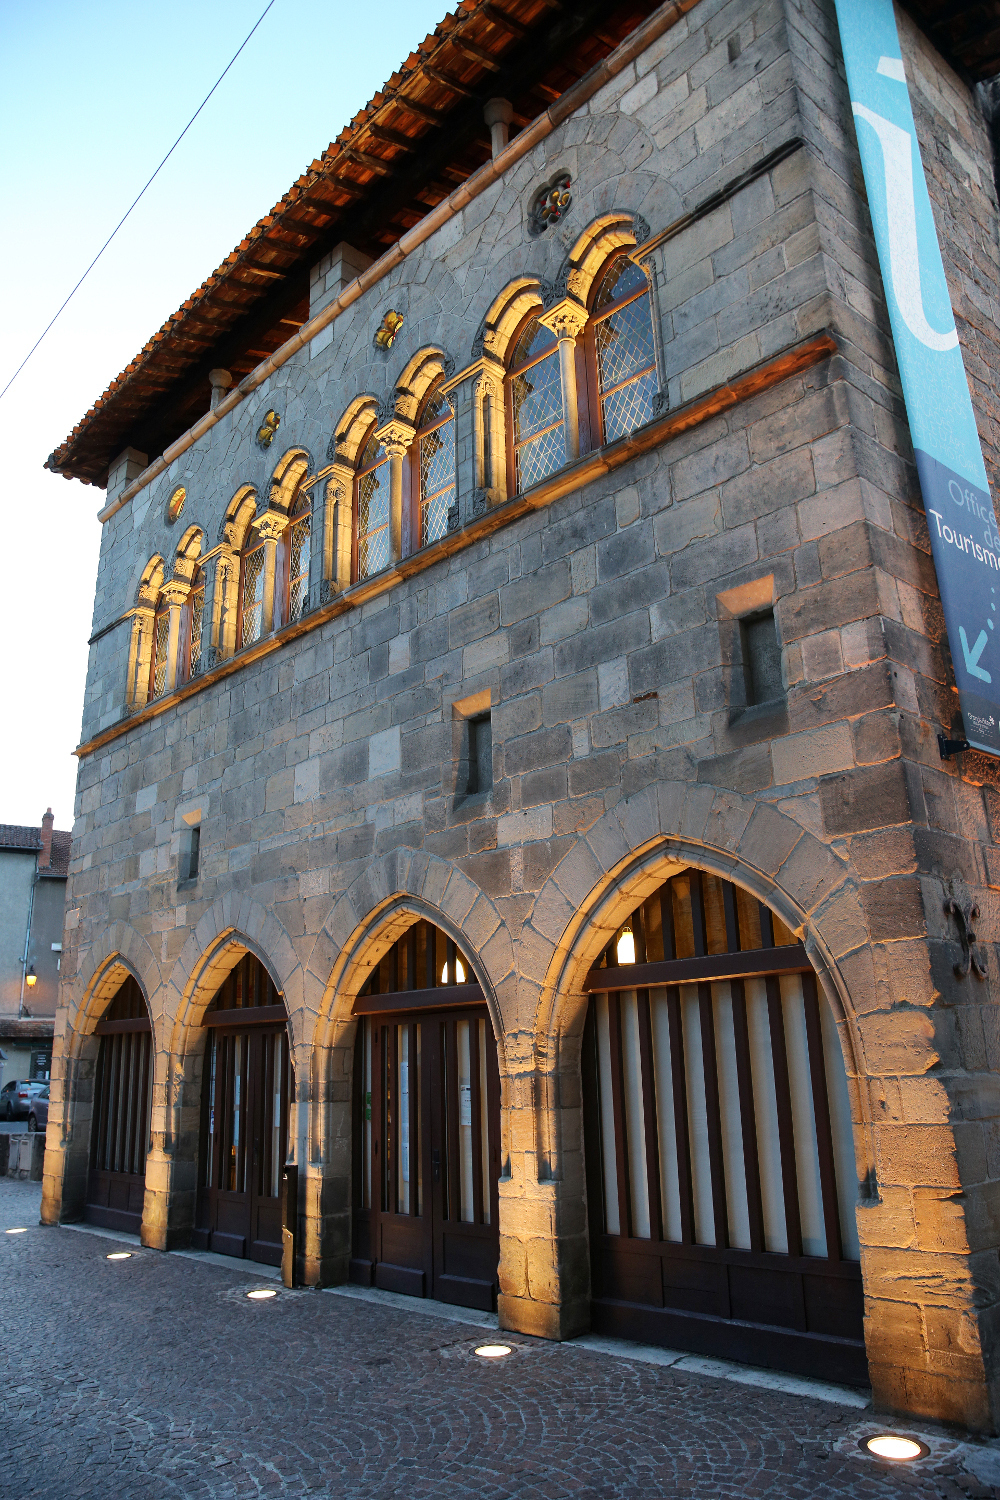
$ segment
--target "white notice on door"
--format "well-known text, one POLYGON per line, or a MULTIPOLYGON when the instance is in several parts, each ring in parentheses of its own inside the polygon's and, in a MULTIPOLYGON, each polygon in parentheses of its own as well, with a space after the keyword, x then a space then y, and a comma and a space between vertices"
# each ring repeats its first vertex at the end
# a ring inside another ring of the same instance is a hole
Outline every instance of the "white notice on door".
POLYGON ((462 1082, 460 1086, 460 1126, 472 1126, 471 1084, 462 1082))

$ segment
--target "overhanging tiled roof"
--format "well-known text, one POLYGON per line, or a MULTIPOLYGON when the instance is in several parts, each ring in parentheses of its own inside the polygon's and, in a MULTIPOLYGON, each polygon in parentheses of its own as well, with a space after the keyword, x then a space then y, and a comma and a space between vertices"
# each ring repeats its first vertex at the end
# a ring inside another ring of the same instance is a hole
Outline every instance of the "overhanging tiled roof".
POLYGON ((105 485, 109 463, 127 446, 154 457, 192 425, 209 407, 209 369, 226 368, 239 380, 287 339, 308 317, 308 270, 342 239, 376 258, 488 159, 491 147, 482 109, 490 97, 507 97, 514 106, 513 130, 528 124, 658 7, 652 0, 461 0, 324 152, 215 271, 160 328, 49 458, 46 467, 91 484, 105 485))
POLYGON ((0 849, 33 852, 39 850, 41 846, 40 829, 36 827, 0 824, 0 849))
MULTIPOLYGON (((154 458, 197 421, 209 407, 209 370, 227 368, 237 382, 283 343, 307 320, 309 269, 342 239, 376 258, 488 159, 491 150, 482 107, 494 95, 513 101, 515 130, 528 124, 659 6, 650 0, 461 0, 324 152, 213 273, 162 326, 49 457, 47 468, 103 487, 110 462, 127 446, 154 458)), ((991 77, 1000 69, 1000 0, 902 0, 944 55, 972 79, 991 77)))

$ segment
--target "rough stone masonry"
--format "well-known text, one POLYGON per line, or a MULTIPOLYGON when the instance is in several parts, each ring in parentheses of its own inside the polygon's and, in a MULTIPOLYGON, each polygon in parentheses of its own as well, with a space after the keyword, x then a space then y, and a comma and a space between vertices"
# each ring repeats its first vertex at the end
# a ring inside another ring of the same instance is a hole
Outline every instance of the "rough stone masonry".
MULTIPOLYGON (((868 1362, 877 1403, 990 1431, 1000 1421, 1000 1160, 996 929, 1000 883, 1000 782, 985 756, 941 761, 936 735, 953 731, 954 683, 863 188, 832 0, 701 0, 681 7, 645 50, 124 504, 111 507, 147 461, 126 452, 109 480, 86 695, 45 1173, 44 1221, 79 1215, 85 1194, 98 1020, 126 972, 138 978, 151 1013, 155 1064, 142 1239, 163 1250, 190 1239, 198 1163, 205 1008, 240 951, 259 954, 285 998, 295 1066, 294 1157, 299 1164, 305 1281, 342 1282, 350 1252, 353 1001, 373 963, 414 916, 429 916, 457 940, 490 1004, 502 1077, 501 1326, 560 1339, 588 1326, 590 1281, 580 1082, 583 976, 635 903, 681 862, 727 877, 762 899, 805 944, 838 1027, 852 1093, 868 1362), (558 298, 587 307, 598 262, 648 243, 660 392, 653 418, 626 441, 581 455, 521 496, 481 432, 503 421, 502 370, 520 314, 558 298), (414 390, 431 376, 444 381, 456 410, 457 515, 442 539, 360 582, 351 573, 350 496, 364 424, 412 421, 414 390), (254 519, 274 514, 271 567, 296 494, 311 496, 313 536, 306 612, 236 651, 231 595, 254 519), (200 671, 149 701, 135 701, 137 613, 151 586, 188 588, 197 559, 206 587, 200 671), (739 621, 772 608, 781 652, 781 696, 762 711, 747 705, 739 621), (485 705, 492 717, 493 786, 477 800, 458 796, 458 724, 485 705), (537 192, 563 172, 572 180, 572 208, 543 234, 528 233, 537 192), (185 881, 179 867, 191 826, 201 829, 198 875, 185 881), (390 348, 375 343, 390 309, 405 317, 390 348), (257 439, 269 411, 281 418, 270 447, 257 439), (183 518, 170 524, 167 500, 185 488, 183 518)), ((907 77, 988 469, 997 468, 998 216, 989 127, 978 98, 902 10, 897 13, 907 77)), ((311 286, 317 313, 369 262, 347 246, 318 266, 311 286)))

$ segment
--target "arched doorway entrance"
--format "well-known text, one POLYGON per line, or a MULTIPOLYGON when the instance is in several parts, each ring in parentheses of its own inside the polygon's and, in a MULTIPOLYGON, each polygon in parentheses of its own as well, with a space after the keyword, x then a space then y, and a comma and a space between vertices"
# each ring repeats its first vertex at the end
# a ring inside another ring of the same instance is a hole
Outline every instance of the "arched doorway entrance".
POLYGON ((496 1308, 499 1257, 498 1186, 500 1167, 500 1093, 496 1042, 482 991, 451 938, 425 920, 412 926, 380 961, 353 1006, 359 1019, 354 1082, 354 1189, 352 1282, 485 1310, 496 1308))
POLYGON ((90 1158, 83 1218, 87 1222, 120 1231, 139 1233, 143 1210, 146 1159, 148 1150, 152 1069, 152 1028, 145 999, 137 981, 129 974, 94 1029, 100 1040, 95 1079, 90 1158))
POLYGON ((253 954, 245 954, 229 974, 205 1013, 204 1022, 208 1032, 203 1091, 199 1183, 192 1246, 276 1266, 282 1263, 281 1187, 288 1146, 289 1101, 295 1094, 283 999, 263 964, 253 954))
POLYGON ((594 1328, 705 1354, 866 1385, 862 1290, 855 1212, 857 1186, 847 1082, 836 1028, 803 948, 767 907, 728 881, 693 868, 674 876, 635 910, 586 978, 590 999, 582 1051, 594 1328))

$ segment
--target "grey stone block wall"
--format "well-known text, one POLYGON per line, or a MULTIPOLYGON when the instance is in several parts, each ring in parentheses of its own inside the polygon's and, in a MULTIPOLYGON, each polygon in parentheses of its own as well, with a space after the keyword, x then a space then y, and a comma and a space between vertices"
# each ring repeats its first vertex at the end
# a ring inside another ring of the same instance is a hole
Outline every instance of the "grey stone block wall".
MULTIPOLYGON (((640 215, 655 236, 748 172, 747 182, 654 251, 658 333, 670 412, 706 402, 698 419, 546 504, 486 530, 420 570, 102 743, 81 759, 53 1093, 67 1125, 88 1119, 89 1041, 118 957, 139 977, 150 1001, 157 1065, 144 1235, 166 1246, 189 1210, 199 1102, 199 1012, 211 997, 211 955, 230 932, 265 956, 287 997, 299 1084, 296 1148, 305 1169, 313 1280, 342 1276, 347 1242, 350 1002, 361 981, 355 951, 379 952, 390 911, 431 912, 454 933, 489 996, 502 1057, 506 1170, 502 1188, 502 1311, 508 1325, 561 1336, 581 1326, 587 1303, 577 1045, 582 977, 599 936, 672 859, 704 865, 747 885, 804 937, 838 1018, 855 1095, 860 1227, 873 1382, 884 1405, 995 1426, 998 1213, 996 953, 988 942, 988 980, 959 979, 946 898, 981 905, 984 935, 997 931, 1000 809, 993 764, 940 762, 935 732, 952 724, 953 682, 844 86, 832 0, 702 0, 633 65, 222 421, 104 527, 83 733, 88 741, 121 719, 131 609, 143 568, 196 523, 211 548, 240 485, 265 494, 282 453, 301 448, 316 472, 352 399, 385 398, 418 348, 433 345, 465 367, 490 304, 518 274, 554 281, 575 238, 604 213, 640 215), (773 604, 782 649, 783 703, 746 713, 733 621, 773 604), (486 798, 457 796, 458 705, 485 693, 493 711, 494 781, 486 798), (572 173, 574 206, 563 226, 530 240, 524 222, 533 192, 558 168, 572 173), (194 808, 202 816, 199 880, 177 889, 182 827, 194 808), (821 334, 831 340, 826 356, 764 378, 759 372, 821 334), (391 351, 375 352, 372 338, 389 308, 407 320, 391 351), (273 451, 261 451, 253 435, 270 407, 283 419, 273 451), (181 482, 189 494, 181 522, 168 526, 165 501, 181 482)), ((997 211, 987 131, 974 97, 902 15, 900 25, 918 126, 987 456, 995 467, 997 211)), ((49 1151, 45 1211, 56 1216, 71 1166, 49 1151)), ((314 293, 332 296, 325 267, 314 293)))

